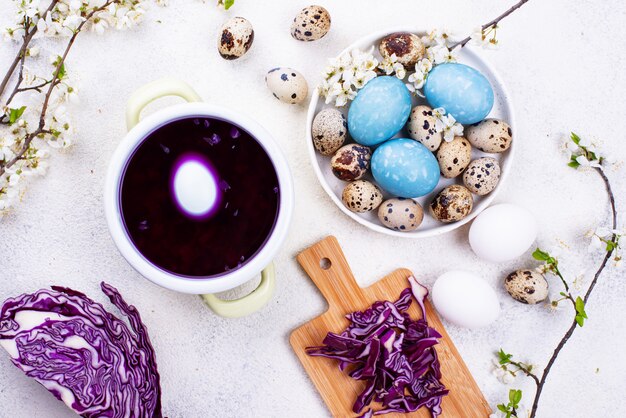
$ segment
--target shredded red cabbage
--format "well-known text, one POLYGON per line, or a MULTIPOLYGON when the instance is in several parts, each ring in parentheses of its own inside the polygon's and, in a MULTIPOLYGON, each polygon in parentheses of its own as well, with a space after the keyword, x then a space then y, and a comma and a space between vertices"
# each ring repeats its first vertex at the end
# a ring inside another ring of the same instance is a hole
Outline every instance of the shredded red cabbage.
POLYGON ((362 414, 360 418, 370 418, 374 415, 380 415, 395 412, 403 413, 415 411, 423 407, 429 409, 434 418, 440 415, 442 398, 449 392, 441 381, 440 364, 434 347, 441 336, 436 330, 428 326, 424 304, 428 291, 413 277, 409 277, 410 287, 402 291, 397 302, 378 301, 365 311, 351 313, 346 316, 352 323, 340 334, 329 332, 323 341, 323 346, 306 348, 308 355, 337 359, 341 370, 349 369, 349 375, 354 379, 367 381, 366 387, 353 404, 353 412, 358 414, 373 401, 381 403, 383 407, 375 411, 371 408, 362 414), (412 295, 421 308, 422 316, 418 321, 412 320, 406 312, 412 302, 412 295))
POLYGON ((160 383, 154 352, 147 331, 136 308, 127 304, 115 288, 103 282, 101 288, 111 301, 127 318, 130 325, 107 311, 103 306, 77 291, 68 288, 53 286, 51 291, 45 289, 6 300, 0 311, 0 343, 9 353, 14 364, 28 375, 36 380, 78 414, 84 417, 106 417, 161 418, 160 383))

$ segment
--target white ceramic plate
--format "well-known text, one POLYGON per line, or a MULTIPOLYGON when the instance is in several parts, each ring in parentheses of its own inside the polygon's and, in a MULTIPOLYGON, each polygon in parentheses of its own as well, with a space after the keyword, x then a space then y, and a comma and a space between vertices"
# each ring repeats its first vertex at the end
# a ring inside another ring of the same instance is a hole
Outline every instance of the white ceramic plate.
MULTIPOLYGON (((316 151, 313 145, 311 134, 311 126, 315 115, 324 108, 332 107, 332 103, 327 106, 319 95, 318 89, 314 90, 310 103, 307 116, 307 145, 313 167, 322 186, 333 201, 345 214, 359 223, 375 231, 389 235, 408 238, 416 238, 433 236, 453 230, 467 223, 489 206, 503 185, 510 170, 517 140, 514 136, 510 149, 501 154, 485 154, 473 148, 472 160, 485 156, 496 158, 501 165, 501 176, 497 187, 487 196, 473 195, 474 205, 472 212, 464 219, 454 223, 444 224, 434 219, 429 213, 428 206, 436 194, 445 187, 452 184, 462 184, 462 176, 452 179, 441 178, 433 193, 414 199, 422 205, 425 213, 423 222, 417 230, 409 232, 394 231, 383 226, 378 219, 376 210, 363 214, 353 213, 344 206, 341 199, 342 192, 347 183, 336 178, 332 173, 330 164, 331 156, 323 156, 316 151)), ((509 93, 497 73, 484 58, 468 45, 462 48, 458 61, 478 69, 487 77, 494 89, 494 105, 488 117, 501 119, 509 123, 515 134, 514 112, 509 93)), ((399 28, 375 33, 358 40, 343 51, 340 55, 353 49, 368 50, 373 44, 375 56, 380 60, 378 48, 381 39, 389 34, 397 32, 411 32, 421 35, 425 32, 413 29, 399 28)), ((425 100, 414 97, 413 104, 427 104, 425 100)), ((394 137, 410 137, 404 129, 394 137)), ((374 181, 370 172, 364 180, 374 181)), ((347 116, 348 105, 340 110, 347 116)), ((395 197, 384 192, 384 199, 395 197)))

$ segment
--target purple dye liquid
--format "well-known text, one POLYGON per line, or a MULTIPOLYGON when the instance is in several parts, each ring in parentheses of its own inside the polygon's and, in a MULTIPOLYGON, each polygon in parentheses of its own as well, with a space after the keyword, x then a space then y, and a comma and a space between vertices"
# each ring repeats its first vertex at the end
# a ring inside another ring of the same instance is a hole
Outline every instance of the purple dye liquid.
POLYGON ((242 266, 262 248, 272 231, 279 212, 279 183, 273 164, 264 149, 249 133, 229 122, 211 118, 192 118, 173 121, 158 128, 147 136, 131 156, 121 180, 120 203, 123 221, 131 241, 142 255, 155 266, 174 274, 192 277, 217 276, 242 266), (219 190, 219 198, 214 209, 206 216, 193 216, 185 212, 175 198, 172 179, 180 162, 190 155, 200 156, 207 161, 219 190))

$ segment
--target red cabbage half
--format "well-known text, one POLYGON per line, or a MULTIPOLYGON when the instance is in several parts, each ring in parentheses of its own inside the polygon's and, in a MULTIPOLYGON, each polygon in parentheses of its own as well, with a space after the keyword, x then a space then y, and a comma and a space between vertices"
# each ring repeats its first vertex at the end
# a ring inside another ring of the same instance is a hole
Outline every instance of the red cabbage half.
POLYGON ((378 301, 365 311, 351 313, 346 316, 351 324, 340 334, 329 332, 323 341, 323 346, 306 348, 309 355, 337 359, 341 370, 349 369, 349 375, 354 379, 366 381, 366 387, 353 404, 353 411, 358 414, 373 401, 381 403, 383 407, 377 410, 369 409, 361 416, 366 418, 393 412, 412 412, 422 407, 427 407, 435 418, 441 413, 441 400, 448 392, 441 380, 440 364, 434 347, 441 336, 436 330, 428 326, 424 304, 428 291, 413 277, 409 277, 410 288, 404 289, 396 302, 378 301), (407 311, 412 301, 412 295, 421 307, 422 317, 416 321, 410 318, 407 311))
POLYGON ((161 418, 160 385, 154 351, 149 339, 147 330, 134 306, 129 306, 115 288, 103 282, 101 288, 115 306, 127 317, 130 327, 122 320, 105 310, 103 306, 81 293, 68 288, 52 286, 52 290, 43 289, 33 294, 25 294, 5 301, 0 312, 0 343, 9 353, 14 364, 28 375, 36 380, 78 414, 87 417, 110 417, 161 418))

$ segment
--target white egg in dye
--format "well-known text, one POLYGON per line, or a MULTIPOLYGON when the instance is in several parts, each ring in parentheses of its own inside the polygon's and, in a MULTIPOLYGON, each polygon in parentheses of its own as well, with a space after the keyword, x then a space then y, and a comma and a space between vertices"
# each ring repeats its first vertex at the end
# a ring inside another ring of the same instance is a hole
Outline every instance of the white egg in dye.
POLYGON ((432 289, 432 301, 440 316, 455 325, 468 328, 478 328, 486 326, 494 322, 500 314, 500 305, 495 291, 484 279, 466 271, 454 270, 445 273, 438 277, 432 289))
POLYGON ((525 208, 512 204, 498 204, 488 208, 476 217, 469 230, 469 239, 470 245, 476 255, 485 260, 496 263, 512 260, 524 254, 534 242, 537 236, 537 224, 532 214, 525 208))
POLYGON ((204 217, 209 215, 217 205, 219 198, 219 190, 215 177, 206 163, 198 158, 191 157, 182 161, 175 170, 172 183, 173 193, 175 199, 178 206, 183 212, 192 217, 204 217))

